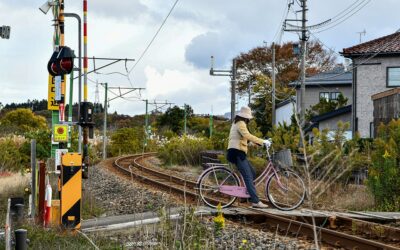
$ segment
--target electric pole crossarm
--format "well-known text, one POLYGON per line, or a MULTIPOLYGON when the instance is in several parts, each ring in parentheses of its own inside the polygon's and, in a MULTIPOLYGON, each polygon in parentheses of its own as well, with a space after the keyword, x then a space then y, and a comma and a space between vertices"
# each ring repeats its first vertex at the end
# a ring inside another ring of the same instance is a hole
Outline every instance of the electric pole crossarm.
MULTIPOLYGON (((117 59, 116 61, 109 63, 96 69, 92 70, 86 73, 89 74, 95 72, 97 70, 99 70, 112 65, 123 60, 124 59, 117 59)), ((73 79, 75 79, 79 78, 79 76, 78 76, 73 79)), ((82 76, 85 74, 80 75, 82 76)))
POLYGON ((212 76, 226 76, 230 77, 233 75, 231 74, 212 74, 212 76))
POLYGON ((232 71, 230 70, 219 70, 213 69, 213 72, 221 73, 224 72, 231 74, 232 71))
MULTIPOLYGON (((122 61, 131 61, 131 62, 135 61, 135 59, 125 58, 114 58, 98 57, 93 56, 91 57, 87 57, 94 60, 98 60, 113 61, 117 61, 115 60, 122 61)), ((81 59, 84 57, 74 57, 77 58, 81 59)))
MULTIPOLYGON (((120 94, 108 100, 108 102, 110 102, 115 99, 120 98, 134 91, 138 90, 142 90, 145 88, 126 88, 112 87, 108 87, 108 90, 115 89, 117 89, 122 90, 120 89, 128 90, 128 91, 124 93, 120 92, 120 94)), ((113 93, 114 95, 116 94, 114 93, 113 93)))

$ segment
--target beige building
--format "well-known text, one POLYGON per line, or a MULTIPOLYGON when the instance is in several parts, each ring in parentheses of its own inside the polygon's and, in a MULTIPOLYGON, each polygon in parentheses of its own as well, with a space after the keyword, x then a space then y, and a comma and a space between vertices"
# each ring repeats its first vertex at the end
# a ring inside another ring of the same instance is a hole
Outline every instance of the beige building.
POLYGON ((358 131, 363 138, 373 137, 373 102, 371 98, 372 95, 400 86, 400 31, 390 35, 379 38, 348 48, 343 49, 342 55, 352 60, 354 66, 353 75, 353 82, 352 115, 352 132, 358 131))

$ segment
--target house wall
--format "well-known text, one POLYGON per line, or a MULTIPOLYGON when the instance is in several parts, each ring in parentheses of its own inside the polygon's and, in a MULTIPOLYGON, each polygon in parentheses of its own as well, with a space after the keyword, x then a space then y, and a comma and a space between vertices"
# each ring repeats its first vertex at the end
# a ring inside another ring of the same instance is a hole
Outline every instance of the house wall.
POLYGON ((366 58, 353 59, 353 63, 357 66, 356 81, 356 91, 355 110, 356 112, 355 117, 357 121, 356 127, 361 137, 365 138, 370 137, 370 129, 373 122, 373 102, 371 98, 372 95, 391 89, 386 86, 386 71, 388 67, 400 66, 400 57, 381 57, 368 60, 368 62, 365 62, 366 58))
POLYGON ((291 103, 287 103, 287 104, 280 107, 276 109, 276 116, 275 125, 283 124, 284 121, 288 125, 292 124, 291 123, 291 117, 293 114, 293 104, 291 103))
MULTIPOLYGON (((351 126, 351 113, 352 112, 348 112, 348 113, 338 116, 319 122, 319 130, 321 130, 328 129, 329 131, 336 130, 337 128, 337 123, 340 121, 344 122, 349 122, 351 126)), ((351 131, 351 127, 350 125, 348 129, 350 131, 351 131)))
MULTIPOLYGON (((309 109, 310 107, 319 103, 319 96, 320 92, 341 92, 348 100, 347 105, 352 104, 352 89, 351 85, 339 86, 329 86, 323 85, 325 86, 306 87, 306 91, 305 98, 306 109, 309 109)), ((301 106, 300 98, 301 92, 300 88, 296 90, 297 110, 301 111, 300 110, 300 104, 301 106)))

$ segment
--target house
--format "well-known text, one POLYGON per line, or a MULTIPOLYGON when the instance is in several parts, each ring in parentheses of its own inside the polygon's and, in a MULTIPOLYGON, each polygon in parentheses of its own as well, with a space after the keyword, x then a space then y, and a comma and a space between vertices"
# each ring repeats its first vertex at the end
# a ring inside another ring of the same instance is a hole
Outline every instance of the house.
POLYGON ((352 60, 353 70, 353 82, 352 86, 353 90, 352 105, 352 133, 358 131, 363 138, 373 137, 374 124, 373 123, 373 102, 371 98, 372 95, 400 86, 400 31, 392 34, 382 37, 347 48, 344 48, 342 54, 343 56, 352 60))
POLYGON ((275 112, 276 116, 275 121, 275 126, 283 125, 284 123, 288 125, 290 125, 292 116, 294 113, 294 109, 293 105, 296 105, 295 100, 296 102, 296 98, 297 97, 293 96, 292 97, 281 102, 277 104, 276 103, 276 108, 275 112))
MULTIPOLYGON (((348 98, 348 103, 352 103, 352 73, 345 71, 344 67, 337 67, 330 71, 326 72, 322 72, 313 76, 305 78, 305 85, 306 91, 305 100, 305 104, 306 110, 319 103, 320 99, 323 98, 330 100, 336 100, 341 92, 344 97, 348 98)), ((300 87, 301 87, 300 82, 294 82, 288 85, 296 87, 296 96, 297 110, 300 110, 301 101, 300 103, 301 90, 300 87)))
MULTIPOLYGON (((339 66, 330 71, 320 73, 305 79, 305 84, 306 90, 305 99, 306 109, 310 109, 310 107, 319 103, 322 98, 329 100, 337 100, 340 94, 341 94, 348 99, 347 104, 351 104, 353 96, 352 93, 352 88, 353 78, 352 72, 347 72, 344 67, 339 66)), ((351 123, 351 106, 346 106, 337 111, 328 112, 327 114, 320 114, 311 121, 313 124, 308 128, 316 127, 320 129, 327 129, 332 131, 337 129, 337 122, 339 121, 351 123)), ((300 104, 301 106, 300 97, 301 95, 300 82, 294 82, 288 85, 296 87, 296 96, 297 110, 300 110, 300 104)))
MULTIPOLYGON (((319 130, 323 130, 327 129, 329 131, 328 134, 329 137, 333 137, 334 133, 333 132, 337 129, 337 125, 340 121, 343 122, 349 122, 351 121, 351 117, 352 105, 349 105, 342 107, 330 112, 325 113, 314 117, 311 120, 312 126, 311 124, 310 129, 316 126, 319 130)), ((350 130, 345 132, 344 136, 345 134, 346 139, 351 139, 352 137, 352 131, 350 130)))

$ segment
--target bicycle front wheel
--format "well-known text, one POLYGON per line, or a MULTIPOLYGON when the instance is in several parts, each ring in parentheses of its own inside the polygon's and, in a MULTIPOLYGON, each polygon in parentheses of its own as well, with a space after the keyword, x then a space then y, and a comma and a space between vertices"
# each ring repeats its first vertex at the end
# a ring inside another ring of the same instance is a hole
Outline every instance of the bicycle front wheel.
POLYGON ((221 193, 219 189, 221 185, 239 186, 239 180, 235 174, 231 171, 223 167, 219 167, 217 168, 212 168, 206 171, 203 176, 200 180, 199 185, 199 192, 201 198, 205 204, 212 208, 216 208, 220 202, 222 208, 229 207, 236 199, 236 197, 221 193))
POLYGON ((300 176, 293 172, 288 170, 280 171, 270 177, 267 184, 265 192, 267 197, 274 207, 281 210, 286 210, 286 211, 295 209, 300 206, 303 202, 305 197, 305 186, 303 181, 300 176))

